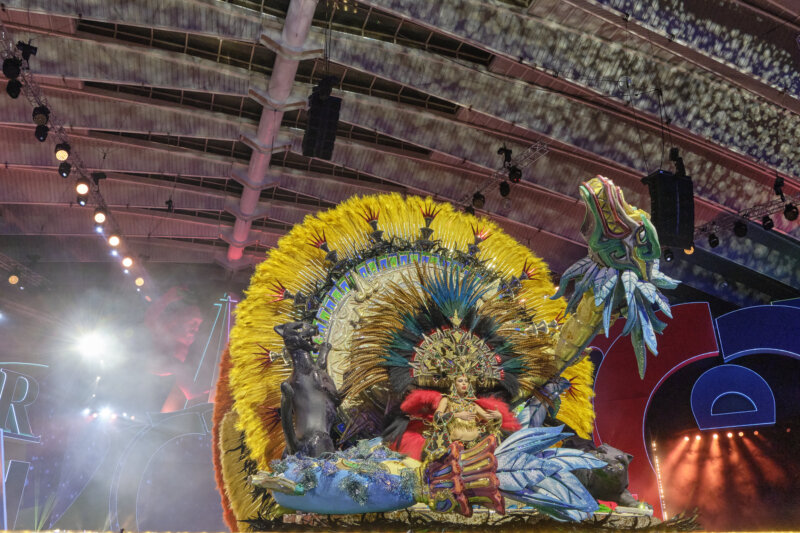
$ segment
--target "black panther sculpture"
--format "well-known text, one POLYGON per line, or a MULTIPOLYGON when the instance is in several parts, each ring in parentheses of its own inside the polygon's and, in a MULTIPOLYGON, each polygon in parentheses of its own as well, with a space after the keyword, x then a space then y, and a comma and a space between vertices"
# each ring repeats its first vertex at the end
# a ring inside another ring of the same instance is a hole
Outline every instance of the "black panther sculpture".
POLYGON ((293 366, 291 376, 281 384, 281 397, 280 416, 283 430, 286 440, 286 454, 300 453, 312 457, 317 457, 326 452, 333 452, 335 448, 329 431, 334 421, 337 408, 341 401, 333 381, 327 372, 327 357, 332 345, 326 343, 319 347, 319 354, 315 362, 310 353, 318 348, 311 339, 318 333, 317 328, 306 322, 291 322, 273 328, 284 340, 286 354, 290 357, 293 366))
POLYGON ((590 440, 574 438, 568 440, 568 445, 590 453, 607 463, 605 467, 594 469, 580 469, 572 472, 589 491, 594 498, 601 500, 611 501, 625 507, 639 507, 644 503, 649 509, 651 506, 645 502, 637 501, 628 490, 629 479, 628 474, 628 466, 633 458, 633 456, 604 443, 596 447, 590 440))

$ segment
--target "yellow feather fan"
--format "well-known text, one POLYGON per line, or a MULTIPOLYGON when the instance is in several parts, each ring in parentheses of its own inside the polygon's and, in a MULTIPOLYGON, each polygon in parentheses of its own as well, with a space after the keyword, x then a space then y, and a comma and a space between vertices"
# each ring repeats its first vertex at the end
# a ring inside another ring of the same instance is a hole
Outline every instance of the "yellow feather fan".
MULTIPOLYGON (((376 239, 394 243, 414 243, 420 240, 425 228, 432 231, 431 241, 437 241, 440 248, 466 255, 477 244, 476 258, 482 261, 483 267, 502 279, 521 278, 520 285, 515 293, 518 304, 531 314, 548 323, 559 320, 565 309, 564 301, 548 299, 555 291, 547 265, 528 249, 509 236, 492 221, 456 211, 452 206, 427 199, 391 194, 352 198, 333 209, 308 217, 288 233, 258 266, 243 300, 236 309, 236 324, 231 333, 229 385, 236 417, 235 429, 243 433, 246 446, 259 469, 268 470, 270 460, 279 458, 284 448, 284 440, 278 417, 280 402, 280 385, 291 373, 291 365, 282 357, 283 339, 273 330, 276 325, 304 318, 292 298, 299 301, 328 289, 331 260, 356 260, 376 246, 376 239)), ((593 415, 591 408, 591 364, 584 361, 565 371, 564 376, 573 381, 573 391, 562 402, 563 420, 584 435, 591 430, 593 415)), ((380 291, 382 282, 356 276, 359 290, 380 291)), ((339 348, 342 352, 328 365, 347 365, 346 352, 349 345, 349 335, 339 348)), ((332 335, 335 328, 330 324, 327 334, 332 335)), ((356 304, 352 312, 359 313, 356 304)))

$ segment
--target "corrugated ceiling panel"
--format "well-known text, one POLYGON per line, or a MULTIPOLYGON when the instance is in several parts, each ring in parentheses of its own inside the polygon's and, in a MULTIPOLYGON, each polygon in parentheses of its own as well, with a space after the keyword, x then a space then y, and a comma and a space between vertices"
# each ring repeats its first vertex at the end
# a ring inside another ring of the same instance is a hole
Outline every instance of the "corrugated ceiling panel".
POLYGON ((14 38, 24 40, 35 39, 39 50, 31 66, 34 75, 76 78, 81 80, 202 91, 243 96, 247 94, 252 79, 255 87, 266 87, 267 81, 264 76, 254 74, 243 69, 192 56, 128 44, 120 44, 109 39, 102 42, 62 36, 54 36, 17 31, 14 38))
MULTIPOLYGON (((65 127, 92 130, 105 130, 117 132, 149 133, 226 140, 238 140, 241 133, 253 134, 256 130, 256 123, 250 119, 232 117, 228 115, 173 105, 158 105, 152 100, 139 99, 129 95, 98 95, 85 91, 79 92, 48 88, 47 99, 52 111, 58 115, 58 119, 65 127)), ((24 98, 5 102, 0 108, 0 123, 31 125, 31 106, 24 98)))
POLYGON ((69 17, 75 17, 80 13, 81 19, 167 29, 181 28, 188 32, 218 37, 256 42, 261 31, 261 18, 257 12, 225 2, 202 0, 138 0, 134 2, 123 0, 49 0, 6 0, 4 4, 8 10, 23 10, 18 16, 26 17, 29 12, 31 17, 37 17, 36 13, 46 13, 57 14, 69 17))
MULTIPOLYGON (((71 135, 70 140, 73 149, 79 154, 87 168, 108 171, 148 173, 226 178, 229 174, 235 162, 221 157, 167 146, 160 144, 141 142, 130 139, 117 138, 112 141, 71 135)), ((0 129, 0 145, 3 149, 0 159, 10 166, 37 167, 52 168, 54 173, 58 163, 53 154, 54 146, 49 140, 45 143, 37 143, 33 137, 33 126, 27 129, 6 127, 0 129)))

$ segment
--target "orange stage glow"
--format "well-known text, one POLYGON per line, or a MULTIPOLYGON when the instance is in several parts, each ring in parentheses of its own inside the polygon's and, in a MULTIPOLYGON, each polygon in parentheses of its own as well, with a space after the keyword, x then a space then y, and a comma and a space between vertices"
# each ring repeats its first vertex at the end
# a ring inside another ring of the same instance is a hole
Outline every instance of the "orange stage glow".
POLYGON ((777 488, 789 489, 789 480, 782 466, 763 452, 771 450, 772 446, 770 442, 765 441, 756 445, 753 441, 745 440, 743 442, 744 447, 742 451, 744 457, 770 486, 777 488))
MULTIPOLYGON (((775 439, 766 439, 762 431, 757 438, 739 439, 731 438, 738 432, 723 432, 722 436, 729 435, 729 439, 721 439, 719 432, 711 434, 711 438, 705 440, 701 434, 679 436, 658 443, 664 507, 673 510, 699 508, 706 530, 728 530, 746 528, 755 528, 758 524, 789 523, 800 516, 800 511, 789 511, 791 496, 782 496, 796 493, 799 476, 793 474, 797 467, 790 467, 781 457, 787 453, 775 439), (777 509, 786 509, 785 514, 777 513, 777 509)), ((783 439, 787 439, 785 431, 776 428, 783 439)))

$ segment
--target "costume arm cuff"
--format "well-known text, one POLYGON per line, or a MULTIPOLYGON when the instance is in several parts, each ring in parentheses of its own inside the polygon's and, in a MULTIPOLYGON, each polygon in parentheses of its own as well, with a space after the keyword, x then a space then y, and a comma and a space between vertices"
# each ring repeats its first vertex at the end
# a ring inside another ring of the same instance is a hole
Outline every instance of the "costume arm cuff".
POLYGON ((453 418, 453 413, 449 412, 445 413, 434 413, 434 423, 437 425, 445 425, 453 418))

